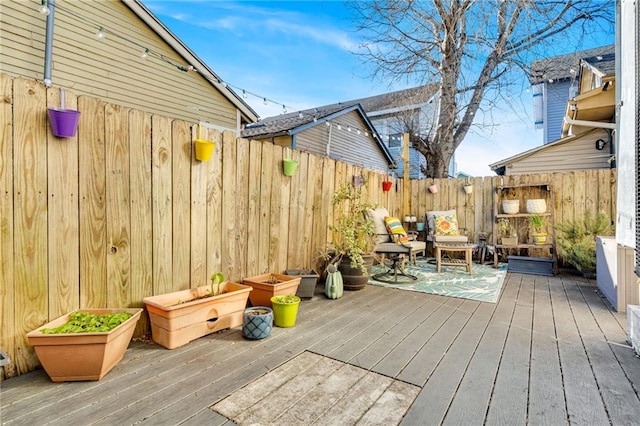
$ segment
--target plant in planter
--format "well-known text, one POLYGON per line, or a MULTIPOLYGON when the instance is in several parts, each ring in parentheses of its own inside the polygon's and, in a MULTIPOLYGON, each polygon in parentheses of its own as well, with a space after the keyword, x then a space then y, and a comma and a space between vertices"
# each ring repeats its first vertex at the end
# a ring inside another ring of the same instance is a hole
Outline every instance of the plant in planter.
POLYGON ((588 211, 581 221, 567 221, 557 225, 555 228, 558 232, 558 251, 561 257, 568 263, 573 266, 585 276, 594 276, 596 269, 596 236, 603 236, 614 235, 614 230, 608 216, 600 211, 594 218, 588 211))
POLYGON ((529 221, 529 225, 533 242, 533 244, 540 245, 546 244, 547 237, 547 233, 545 229, 545 222, 543 217, 537 214, 534 214, 528 217, 529 221))
POLYGON ((509 219, 505 218, 499 218, 497 226, 498 235, 501 239, 501 245, 517 245, 518 243, 517 233, 516 232, 513 223, 509 219))
POLYGON ((153 341, 169 349, 185 345, 192 340, 223 329, 236 327, 243 324, 243 312, 252 289, 248 286, 223 280, 222 274, 216 273, 211 276, 211 285, 159 295, 147 297, 143 299, 150 318, 153 341))
POLYGON ((337 212, 333 223, 328 226, 333 235, 333 243, 328 252, 329 263, 337 263, 343 278, 345 290, 359 290, 366 287, 373 263, 373 258, 371 254, 374 244, 373 238, 375 234, 373 221, 367 212, 375 207, 364 200, 363 187, 355 188, 347 184, 341 187, 333 194, 332 203, 337 212))
POLYGON ((249 296, 252 306, 264 306, 271 307, 271 297, 278 295, 295 295, 301 280, 301 276, 293 276, 280 274, 269 273, 250 277, 243 279, 243 284, 250 286, 252 290, 249 296))
POLYGON ((301 300, 298 296, 292 295, 280 295, 271 297, 271 302, 273 306, 274 320, 274 324, 279 327, 292 327, 295 325, 297 316, 298 308, 301 300))
POLYGON ((43 367, 53 382, 95 380, 100 380, 123 358, 141 314, 142 308, 130 309, 85 309, 62 316, 28 333, 26 338, 33 347, 43 367))

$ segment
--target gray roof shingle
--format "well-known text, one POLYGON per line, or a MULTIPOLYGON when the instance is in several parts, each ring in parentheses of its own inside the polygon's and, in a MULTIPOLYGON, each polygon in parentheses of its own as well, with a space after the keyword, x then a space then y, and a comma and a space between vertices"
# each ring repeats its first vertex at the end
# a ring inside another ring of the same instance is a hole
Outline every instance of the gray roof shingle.
POLYGON ((568 79, 574 76, 571 72, 572 68, 577 76, 579 69, 581 60, 585 58, 597 58, 598 56, 613 55, 615 61, 615 44, 586 50, 569 54, 557 56, 540 60, 533 61, 531 67, 531 75, 529 80, 532 85, 541 83, 545 81, 553 80, 555 81, 568 79))

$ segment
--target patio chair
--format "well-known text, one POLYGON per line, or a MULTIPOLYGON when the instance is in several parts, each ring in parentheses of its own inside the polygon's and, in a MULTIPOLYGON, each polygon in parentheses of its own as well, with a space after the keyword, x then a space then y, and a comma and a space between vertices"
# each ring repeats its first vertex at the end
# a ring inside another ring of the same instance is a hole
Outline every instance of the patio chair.
POLYGON ((468 236, 463 234, 464 229, 458 227, 457 217, 457 213, 454 208, 449 210, 435 211, 426 211, 426 221, 427 227, 425 240, 431 243, 431 252, 433 252, 433 243, 441 243, 460 244, 469 242, 468 236))
POLYGON ((376 243, 373 250, 376 254, 381 255, 383 259, 382 263, 386 266, 385 259, 391 263, 384 272, 374 275, 373 278, 378 281, 394 283, 412 281, 417 280, 417 277, 406 272, 404 268, 405 259, 409 259, 414 265, 416 262, 416 257, 420 252, 424 255, 426 247, 426 242, 416 240, 417 233, 409 233, 405 231, 399 219, 391 216, 386 208, 379 208, 369 211, 369 216, 373 220, 374 224, 376 243))

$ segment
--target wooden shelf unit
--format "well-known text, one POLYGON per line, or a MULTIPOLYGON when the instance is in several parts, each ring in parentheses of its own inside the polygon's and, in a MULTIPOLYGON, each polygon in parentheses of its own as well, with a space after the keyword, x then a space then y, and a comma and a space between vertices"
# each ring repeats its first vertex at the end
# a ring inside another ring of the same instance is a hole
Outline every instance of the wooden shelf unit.
POLYGON ((497 186, 494 201, 494 216, 492 237, 494 249, 494 266, 497 266, 500 253, 510 250, 526 250, 528 255, 533 249, 545 249, 549 251, 549 256, 553 261, 553 269, 556 270, 556 261, 554 203, 553 190, 551 185, 547 183, 539 184, 528 184, 505 186, 497 186), (513 214, 506 214, 501 212, 503 199, 516 199, 520 200, 520 210, 526 211, 526 199, 541 198, 546 200, 547 212, 538 214, 537 215, 544 217, 547 223, 546 229, 548 234, 546 244, 540 244, 524 243, 520 241, 528 241, 528 233, 527 228, 528 218, 535 214, 521 212, 513 214), (508 245, 498 244, 498 219, 504 218, 513 221, 514 227, 518 236, 518 245, 508 245))

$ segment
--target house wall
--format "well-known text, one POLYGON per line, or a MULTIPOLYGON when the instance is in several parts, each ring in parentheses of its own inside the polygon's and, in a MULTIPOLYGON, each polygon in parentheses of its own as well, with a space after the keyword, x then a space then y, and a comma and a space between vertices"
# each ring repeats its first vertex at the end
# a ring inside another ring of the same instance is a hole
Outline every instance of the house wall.
MULTIPOLYGON (((96 96, 105 101, 149 112, 195 122, 206 121, 222 128, 236 131, 238 127, 237 108, 197 72, 184 72, 171 65, 151 56, 143 60, 141 54, 145 47, 162 54, 180 64, 185 64, 184 60, 121 1, 93 1, 89 2, 57 0, 54 27, 52 80, 54 86, 70 89, 76 93, 96 96), (100 25, 108 30, 106 38, 99 40, 94 36, 100 25), (135 42, 140 46, 124 41, 122 37, 135 42)), ((46 18, 38 13, 39 0, 0 2, 0 49, 2 56, 0 71, 16 76, 43 80, 46 18)))
POLYGON ((593 132, 583 136, 579 139, 556 145, 551 148, 542 150, 534 153, 520 160, 514 162, 507 165, 505 171, 505 175, 536 173, 554 171, 565 171, 599 169, 606 169, 610 168, 609 157, 609 146, 607 145, 604 150, 597 150, 594 142, 598 139, 608 140, 609 136, 607 131, 603 129, 598 129, 593 132))
POLYGON ((618 244, 634 248, 636 247, 636 206, 638 194, 638 188, 636 188, 636 145, 640 143, 635 128, 640 117, 636 116, 637 106, 637 100, 635 92, 635 85, 638 78, 639 69, 636 60, 638 46, 637 13, 637 3, 629 0, 618 0, 618 6, 622 8, 619 18, 619 43, 617 43, 617 55, 620 59, 617 63, 616 74, 620 76, 620 82, 617 86, 620 107, 618 113, 616 139, 618 156, 617 165, 619 176, 618 183, 618 214, 616 220, 616 237, 618 244))
POLYGON ((568 80, 550 83, 545 83, 545 91, 544 98, 546 106, 544 120, 544 144, 546 144, 560 139, 562 127, 563 119, 565 115, 566 105, 569 98, 569 90, 572 83, 568 80))
POLYGON ((370 132, 367 137, 362 131, 359 135, 354 129, 364 129, 368 127, 358 112, 352 111, 330 121, 332 126, 328 126, 323 122, 296 134, 296 149, 316 155, 325 156, 347 163, 357 165, 368 169, 386 172, 389 167, 388 162, 380 147, 370 132), (347 131, 349 125, 353 131, 347 131))

